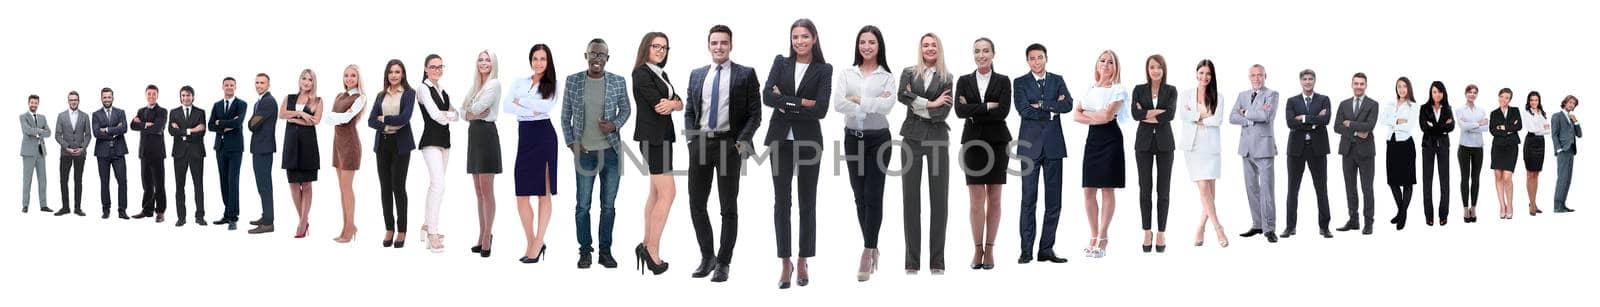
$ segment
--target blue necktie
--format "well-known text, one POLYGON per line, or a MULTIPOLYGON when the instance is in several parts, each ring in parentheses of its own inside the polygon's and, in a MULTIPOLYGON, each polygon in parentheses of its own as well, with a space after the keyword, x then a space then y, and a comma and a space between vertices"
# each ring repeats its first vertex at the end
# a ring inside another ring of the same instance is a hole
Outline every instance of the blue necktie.
POLYGON ((717 111, 719 110, 720 92, 720 79, 722 68, 720 65, 716 67, 716 72, 713 78, 712 88, 710 100, 710 107, 708 113, 708 127, 704 127, 705 130, 714 130, 718 127, 717 116, 717 111))

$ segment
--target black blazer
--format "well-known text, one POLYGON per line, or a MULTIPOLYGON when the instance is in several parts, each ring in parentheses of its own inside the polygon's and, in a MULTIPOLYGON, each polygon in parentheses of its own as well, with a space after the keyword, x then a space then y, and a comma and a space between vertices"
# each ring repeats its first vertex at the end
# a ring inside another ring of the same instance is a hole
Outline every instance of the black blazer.
POLYGON ((1159 96, 1153 104, 1152 101, 1150 84, 1142 84, 1134 87, 1132 94, 1132 116, 1139 122, 1134 147, 1134 151, 1175 151, 1175 144, 1170 122, 1174 119, 1177 112, 1177 90, 1174 86, 1163 84, 1160 89, 1159 96), (1157 124, 1143 122, 1147 112, 1152 109, 1166 110, 1156 117, 1157 124))
MULTIPOLYGON (((760 126, 761 106, 761 84, 753 68, 729 62, 726 74, 730 74, 729 93, 718 93, 727 96, 729 114, 719 116, 719 121, 728 121, 729 133, 735 133, 740 141, 749 143, 760 126)), ((714 65, 692 70, 685 100, 685 128, 691 136, 702 135, 694 132, 701 130, 702 105, 706 104, 702 93, 706 80, 715 76, 714 65)))
POLYGON ((135 124, 130 121, 129 126, 131 130, 140 131, 138 157, 142 159, 165 159, 167 151, 165 141, 164 129, 167 125, 167 110, 159 106, 141 108, 135 111, 134 118, 139 120, 139 124, 135 124), (150 124, 147 129, 146 123, 150 124))
POLYGON ((992 71, 986 93, 979 93, 979 88, 977 84, 976 73, 964 75, 958 78, 954 106, 956 114, 959 118, 965 118, 961 140, 964 143, 975 140, 982 140, 995 143, 1009 143, 1013 138, 1007 126, 1006 119, 1009 115, 1011 109, 1012 97, 1011 82, 1009 77, 992 71), (989 102, 997 102, 999 107, 991 110, 985 105, 989 102))
POLYGON ((655 110, 656 104, 662 99, 681 99, 671 87, 670 80, 666 79, 665 74, 659 77, 646 65, 638 65, 632 72, 632 90, 635 107, 635 122, 633 140, 652 143, 676 141, 676 132, 670 113, 666 115, 658 114, 655 110))
POLYGON ((769 144, 787 139, 789 132, 793 132, 795 140, 804 141, 823 142, 823 136, 820 126, 820 120, 826 116, 831 95, 832 77, 833 70, 830 64, 813 62, 804 73, 802 80, 794 80, 795 60, 781 55, 774 58, 767 81, 761 89, 764 104, 775 109, 770 119, 771 124, 763 143, 769 144), (804 107, 801 103, 801 99, 811 99, 817 102, 811 107, 804 107))
POLYGON ((1435 112, 1433 104, 1425 104, 1420 106, 1421 110, 1419 114, 1420 128, 1424 133, 1422 139, 1421 148, 1448 148, 1449 144, 1449 133, 1454 131, 1456 122, 1453 119, 1453 114, 1452 107, 1448 106, 1442 106, 1438 112, 1435 112))
POLYGON ((1289 138, 1287 144, 1289 156, 1317 155, 1326 155, 1330 153, 1330 147, 1328 143, 1327 126, 1335 115, 1332 109, 1330 98, 1324 95, 1313 93, 1309 106, 1306 105, 1305 97, 1302 92, 1289 98, 1285 110, 1285 120, 1290 130, 1289 138), (1300 121, 1294 119, 1303 114, 1306 120, 1300 121), (1308 134, 1311 141, 1309 146, 1305 141, 1308 134))
POLYGON ((206 156, 204 141, 206 115, 205 110, 193 106, 189 116, 185 117, 182 106, 169 111, 170 123, 167 128, 173 140, 171 155, 174 159, 201 158, 206 156), (198 126, 203 128, 198 132, 187 133, 188 130, 198 126), (171 127, 174 123, 178 127, 171 127))
POLYGON ((1335 132, 1341 135, 1338 151, 1342 155, 1362 158, 1375 157, 1374 137, 1372 133, 1376 123, 1379 111, 1377 102, 1363 95, 1360 102, 1359 110, 1353 108, 1354 98, 1346 99, 1340 103, 1334 122, 1335 132), (1366 133, 1368 137, 1362 138, 1356 135, 1360 133, 1366 133), (1347 120, 1351 122, 1348 127, 1343 124, 1347 120))
POLYGON ((1521 143, 1517 134, 1522 128, 1521 116, 1518 108, 1509 106, 1505 109, 1509 112, 1503 112, 1498 107, 1493 110, 1490 115, 1490 132, 1493 137, 1492 146, 1515 146, 1521 143))

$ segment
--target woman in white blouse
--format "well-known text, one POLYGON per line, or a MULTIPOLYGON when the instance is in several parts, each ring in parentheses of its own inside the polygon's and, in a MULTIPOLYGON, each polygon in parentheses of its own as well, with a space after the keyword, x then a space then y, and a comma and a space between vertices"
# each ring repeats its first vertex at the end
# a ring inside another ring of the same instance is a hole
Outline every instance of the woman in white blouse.
POLYGON ((477 203, 480 234, 477 239, 479 250, 473 252, 486 257, 481 248, 489 243, 495 214, 494 185, 494 176, 502 171, 501 149, 496 121, 501 97, 497 68, 497 57, 487 49, 478 54, 475 63, 476 72, 470 96, 463 100, 460 109, 465 110, 464 119, 470 122, 468 130, 467 171, 473 178, 477 203))
POLYGON ((1526 103, 1522 113, 1522 125, 1527 133, 1523 143, 1523 154, 1525 168, 1527 172, 1526 177, 1527 194, 1529 201, 1529 211, 1531 216, 1543 213, 1538 207, 1536 201, 1538 186, 1539 175, 1542 170, 1545 157, 1546 137, 1551 131, 1550 119, 1541 104, 1541 97, 1538 91, 1530 91, 1526 99, 1526 103))
POLYGON ((1412 82, 1404 76, 1396 80, 1395 89, 1397 97, 1395 102, 1380 105, 1380 116, 1377 126, 1386 129, 1383 138, 1386 142, 1386 156, 1387 182, 1396 201, 1397 211, 1396 216, 1389 221, 1396 226, 1396 230, 1402 230, 1405 226, 1408 208, 1416 181, 1416 156, 1417 146, 1413 136, 1418 128, 1419 107, 1414 99, 1412 82))
POLYGON ((366 98, 357 66, 352 64, 346 67, 342 74, 344 91, 337 95, 332 110, 328 115, 330 119, 326 124, 334 125, 333 134, 332 162, 337 174, 340 187, 343 213, 343 228, 339 236, 333 239, 337 242, 346 243, 352 241, 357 229, 354 223, 355 195, 353 188, 353 181, 355 173, 359 168, 361 153, 360 137, 356 129, 358 124, 355 120, 362 117, 366 106, 366 98))
POLYGON ((1179 97, 1181 123, 1183 134, 1179 142, 1179 149, 1184 151, 1189 175, 1192 181, 1196 182, 1203 208, 1203 213, 1196 233, 1195 246, 1203 246, 1205 231, 1208 222, 1213 226, 1220 246, 1227 247, 1229 242, 1225 234, 1223 226, 1217 218, 1214 202, 1215 194, 1215 182, 1220 174, 1220 127, 1223 118, 1215 111, 1224 109, 1218 95, 1218 87, 1214 80, 1215 65, 1211 60, 1202 60, 1197 66, 1196 71, 1197 85, 1196 89, 1184 91, 1179 97))
POLYGON ((439 234, 439 209, 444 200, 445 182, 445 172, 449 154, 450 142, 449 123, 458 119, 458 114, 450 107, 448 94, 439 86, 444 67, 442 58, 437 55, 430 55, 425 58, 424 83, 426 92, 419 91, 417 101, 424 111, 424 132, 417 142, 428 169, 430 180, 425 208, 425 220, 421 229, 426 236, 429 250, 437 254, 443 252, 443 235, 439 234))
POLYGON ((878 239, 883 217, 883 197, 887 167, 890 162, 892 152, 890 127, 886 117, 896 103, 895 94, 896 80, 890 70, 882 51, 881 30, 869 24, 861 29, 856 40, 857 45, 853 65, 842 70, 833 87, 834 110, 845 116, 844 148, 847 156, 857 158, 847 160, 848 173, 864 244, 857 275, 858 281, 867 281, 876 269, 878 256, 878 239))
POLYGON ((1118 122, 1130 120, 1125 107, 1130 101, 1129 91, 1120 83, 1120 71, 1119 60, 1114 52, 1105 49, 1098 57, 1095 67, 1096 83, 1091 86, 1076 107, 1074 119, 1078 123, 1090 126, 1085 142, 1082 178, 1087 219, 1091 234, 1090 245, 1084 249, 1086 257, 1099 258, 1104 256, 1107 243, 1107 232, 1115 210, 1115 189, 1125 187, 1125 162, 1122 134, 1118 122))

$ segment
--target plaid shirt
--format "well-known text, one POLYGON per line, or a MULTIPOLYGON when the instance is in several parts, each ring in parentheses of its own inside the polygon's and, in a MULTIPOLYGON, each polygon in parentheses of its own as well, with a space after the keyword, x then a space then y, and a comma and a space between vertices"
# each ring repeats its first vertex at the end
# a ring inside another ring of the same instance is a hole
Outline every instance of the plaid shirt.
MULTIPOLYGON (((612 148, 622 148, 620 134, 622 126, 626 123, 632 111, 630 106, 629 91, 624 77, 607 71, 603 77, 606 85, 604 109, 598 120, 611 123, 618 128, 606 136, 608 142, 612 148)), ((562 106, 561 124, 566 144, 570 145, 580 143, 584 130, 585 105, 584 100, 584 87, 588 72, 580 72, 567 76, 562 106)))

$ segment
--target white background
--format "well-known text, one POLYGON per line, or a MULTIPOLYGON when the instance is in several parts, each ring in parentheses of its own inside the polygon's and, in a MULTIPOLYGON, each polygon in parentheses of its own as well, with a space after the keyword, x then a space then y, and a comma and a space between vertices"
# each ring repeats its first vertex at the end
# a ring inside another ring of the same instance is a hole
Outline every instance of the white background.
MULTIPOLYGON (((716 284, 687 277, 698 260, 683 179, 661 251, 674 268, 662 277, 637 277, 625 256, 621 270, 574 269, 572 157, 564 152, 546 262, 530 266, 514 262, 524 247, 509 173, 497 177, 496 254, 488 260, 464 253, 477 234, 471 179, 464 171, 466 132, 455 128, 443 225, 448 252, 431 255, 414 230, 410 249, 379 249, 382 229, 369 130, 363 129, 363 168, 357 174, 359 236, 351 246, 332 243, 341 219, 336 175, 326 166, 317 184, 309 239, 291 240, 296 221, 281 171, 274 173, 280 232, 254 236, 213 227, 174 228, 145 221, 99 220, 98 174, 89 158, 84 201, 91 217, 1 214, 0 299, 13 306, 106 304, 183 305, 349 302, 409 305, 467 304, 518 305, 626 304, 797 305, 868 303, 1190 304, 1217 305, 1410 303, 1570 305, 1589 300, 1596 265, 1588 257, 1596 230, 1590 192, 1575 188, 1571 205, 1585 213, 1529 217, 1521 162, 1515 177, 1516 220, 1497 220, 1492 175, 1484 171, 1479 224, 1462 224, 1456 160, 1452 155, 1452 225, 1425 227, 1414 210, 1411 229, 1397 233, 1384 222, 1396 211, 1383 178, 1377 180, 1377 235, 1337 233, 1335 240, 1316 237, 1314 197, 1307 177, 1298 236, 1274 245, 1234 236, 1250 227, 1235 149, 1237 128, 1227 125, 1217 207, 1234 246, 1220 250, 1208 228, 1206 248, 1191 247, 1200 208, 1180 155, 1176 158, 1167 255, 1140 255, 1136 180, 1131 153, 1106 259, 1086 259, 1074 252, 1088 241, 1079 183, 1084 126, 1069 122, 1062 220, 1057 249, 1072 263, 1016 265, 1019 177, 1006 186, 996 271, 964 270, 971 254, 964 181, 952 175, 947 276, 903 276, 900 180, 888 179, 882 232, 883 270, 866 284, 853 281, 861 242, 847 179, 824 168, 819 207, 818 257, 813 259, 811 287, 775 292, 779 263, 774 257, 768 164, 753 168, 742 182, 741 231, 730 283, 716 284)), ((929 31, 943 36, 951 69, 963 75, 973 69, 969 42, 983 35, 997 42, 996 71, 1016 78, 1026 72, 1022 49, 1035 41, 1050 47, 1050 68, 1082 94, 1099 51, 1112 48, 1122 57, 1125 85, 1143 84, 1142 59, 1155 52, 1167 56, 1172 85, 1193 89, 1193 63, 1213 58, 1226 105, 1246 87, 1249 64, 1266 65, 1268 86, 1288 97, 1299 90, 1295 72, 1310 67, 1320 73, 1319 91, 1338 101, 1349 97, 1348 76, 1359 70, 1370 75, 1370 96, 1391 103, 1393 79, 1408 75, 1422 94, 1432 80, 1443 80, 1458 106, 1465 83, 1482 87, 1481 105, 1492 106, 1499 87, 1513 88, 1517 107, 1529 89, 1542 91, 1549 111, 1565 94, 1593 100, 1593 7, 1540 1, 1419 3, 1392 1, 1201 3, 1179 1, 1080 3, 1036 1, 926 2, 826 1, 777 3, 694 1, 639 3, 611 1, 381 2, 305 1, 255 2, 178 1, 170 2, 29 1, 8 3, 0 34, 7 67, 0 91, 14 115, 25 111, 24 96, 39 93, 52 126, 69 90, 83 92, 83 110, 97 109, 99 87, 116 89, 118 107, 129 110, 143 106, 143 87, 160 85, 162 106, 176 107, 179 86, 196 86, 197 105, 206 108, 220 97, 221 78, 240 78, 240 96, 253 103, 252 75, 271 73, 278 98, 296 91, 294 79, 303 67, 317 71, 324 98, 336 95, 344 65, 360 64, 370 93, 380 85, 379 67, 391 57, 406 61, 412 83, 421 81, 421 58, 436 52, 448 63, 442 85, 460 100, 469 91, 474 54, 486 48, 499 54, 502 83, 529 74, 525 52, 535 43, 550 44, 560 76, 582 71, 582 48, 594 36, 611 42, 611 72, 628 75, 639 38, 647 31, 664 31, 674 40, 668 71, 683 91, 690 69, 709 63, 703 37, 713 23, 733 27, 735 62, 755 67, 764 82, 774 54, 786 53, 789 22, 804 16, 816 21, 827 59, 837 70, 849 66, 855 31, 869 23, 885 29, 884 52, 895 70, 911 65, 917 37, 929 31)), ((624 256, 641 237, 645 179, 630 169, 618 200, 615 251, 624 256)), ((413 156, 409 184, 412 229, 421 224, 428 176, 421 157, 413 156)), ((1334 228, 1345 222, 1342 176, 1333 155, 1328 169, 1334 228)), ((252 173, 246 165, 241 178, 242 219, 259 217, 252 173)), ((208 158, 205 181, 211 220, 222 212, 214 159, 208 158)), ((1555 158, 1547 157, 1538 197, 1541 208, 1552 212, 1555 158)), ((50 141, 47 197, 52 208, 60 208, 56 145, 50 141)), ((508 172, 516 138, 512 116, 501 115, 500 132, 508 172)), ((829 142, 841 140, 842 117, 832 113, 822 122, 829 142)), ((1287 184, 1286 158, 1279 157, 1277 197, 1281 216, 1287 184)), ((129 156, 130 207, 139 201, 137 160, 129 156)), ((16 144, 15 133, 0 134, 0 144, 16 144)), ((322 145, 331 144, 331 132, 319 127, 322 145)), ((1420 183, 1411 210, 1423 207, 1420 183)), ((1595 170, 1594 164, 1580 162, 1577 173, 1595 170)), ((20 173, 18 163, 6 163, 5 173, 20 173)), ((897 124, 905 109, 899 106, 890 117, 897 124)), ((679 154, 676 168, 687 168, 687 156, 679 154)), ((1574 186, 1589 186, 1581 174, 1574 186)))

